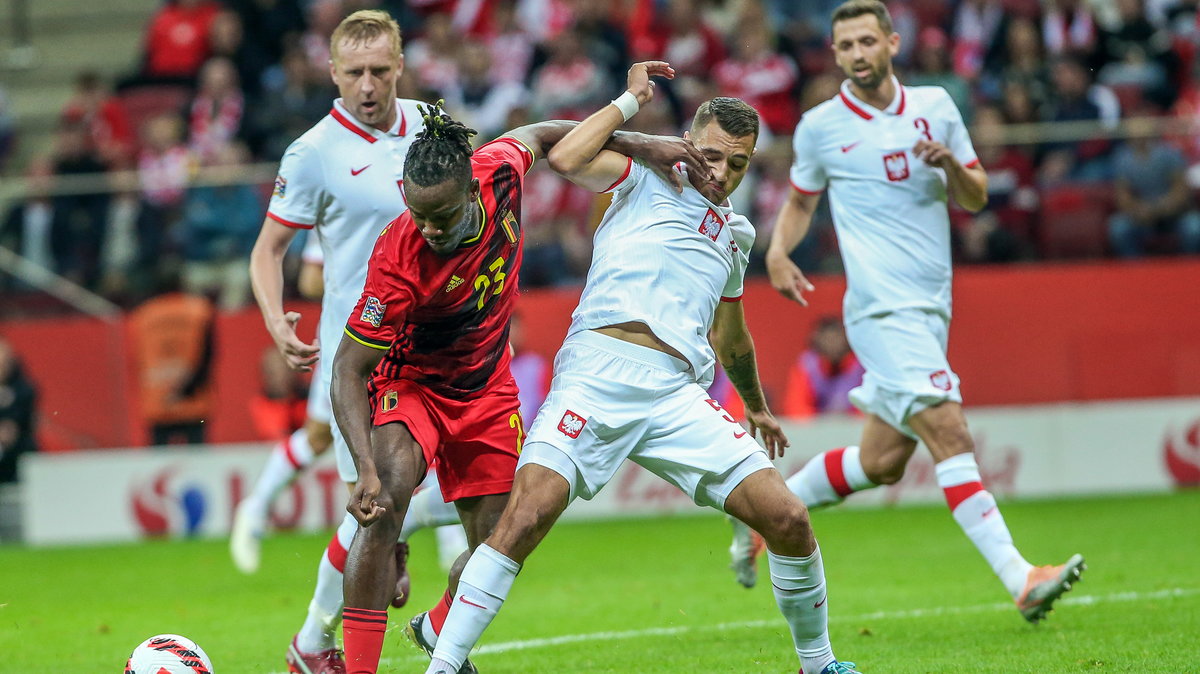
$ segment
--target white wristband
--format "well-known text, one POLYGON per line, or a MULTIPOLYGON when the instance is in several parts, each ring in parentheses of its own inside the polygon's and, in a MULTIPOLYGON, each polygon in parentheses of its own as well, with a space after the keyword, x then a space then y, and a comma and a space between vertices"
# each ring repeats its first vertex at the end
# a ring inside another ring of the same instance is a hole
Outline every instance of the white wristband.
POLYGON ((612 105, 616 106, 623 116, 626 122, 634 116, 640 109, 640 104, 635 95, 626 90, 621 96, 611 101, 612 105))

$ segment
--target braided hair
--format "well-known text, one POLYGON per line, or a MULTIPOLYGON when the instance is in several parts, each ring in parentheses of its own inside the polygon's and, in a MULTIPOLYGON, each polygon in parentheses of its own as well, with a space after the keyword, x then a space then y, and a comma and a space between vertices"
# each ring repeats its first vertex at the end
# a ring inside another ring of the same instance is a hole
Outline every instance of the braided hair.
POLYGON ((473 151, 470 140, 477 132, 450 117, 443 109, 444 101, 440 100, 431 106, 418 106, 425 125, 408 150, 405 162, 405 180, 419 186, 430 187, 452 179, 464 184, 470 181, 472 174, 470 161, 473 151))

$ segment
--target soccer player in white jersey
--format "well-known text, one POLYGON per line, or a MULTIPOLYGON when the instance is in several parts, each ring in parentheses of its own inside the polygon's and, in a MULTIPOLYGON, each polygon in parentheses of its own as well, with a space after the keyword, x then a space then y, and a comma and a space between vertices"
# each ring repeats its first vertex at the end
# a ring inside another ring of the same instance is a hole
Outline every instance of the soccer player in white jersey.
MULTIPOLYGON (((401 189, 404 157, 422 123, 416 101, 395 98, 396 84, 403 67, 399 26, 386 12, 366 10, 348 15, 331 34, 331 75, 340 95, 329 115, 291 144, 284 155, 266 217, 251 257, 252 285, 268 330, 291 367, 307 371, 317 363, 321 345, 337 345, 344 325, 361 294, 368 261, 380 231, 406 208, 401 189), (317 342, 309 344, 298 338, 295 329, 301 315, 284 311, 282 300, 282 259, 297 230, 315 228, 322 249, 324 290, 317 342)), ((343 572, 346 555, 359 525, 347 512, 320 561, 317 583, 304 625, 289 645, 287 660, 290 671, 311 674, 344 671, 344 657, 335 642, 343 605, 343 572)), ((351 486, 358 479, 342 433, 314 422, 291 439, 292 455, 303 465, 322 443, 333 443, 340 477, 351 486)), ((320 367, 312 386, 327 411, 331 377, 329 367, 320 367)), ((396 604, 407 599, 407 574, 403 574, 396 590, 396 604)), ((290 479, 284 466, 269 479, 275 484, 290 479)), ((430 507, 445 506, 434 490, 427 490, 430 507)), ((407 547, 397 545, 398 563, 402 563, 407 547)))
MULTIPOLYGON (((814 289, 787 256, 803 238, 826 185, 847 277, 844 317, 848 339, 867 372, 862 385, 851 392, 851 399, 867 416, 860 444, 816 455, 787 484, 810 508, 835 503, 851 493, 900 480, 920 438, 936 462, 936 477, 955 519, 998 576, 1027 620, 1038 622, 1085 569, 1081 555, 1072 556, 1064 565, 1034 567, 1019 553, 992 495, 982 485, 961 403, 959 380, 945 358, 950 315, 951 265, 947 195, 969 210, 978 211, 986 205, 988 183, 957 108, 941 87, 902 87, 893 74, 891 61, 900 46, 886 7, 876 0, 850 0, 833 13, 833 47, 837 62, 847 76, 838 95, 805 113, 795 132, 791 180, 795 189, 778 216, 766 260, 773 286, 787 297, 805 305, 804 293, 814 289)), ((734 568, 743 584, 753 585, 753 575, 744 573, 753 560, 748 531, 735 523, 734 568)))
POLYGON ((719 97, 700 106, 688 135, 710 169, 710 177, 674 168, 685 180, 682 194, 640 162, 601 148, 607 138, 653 96, 652 76, 674 76, 666 62, 646 62, 630 68, 626 93, 571 131, 548 155, 552 168, 589 190, 614 192, 614 199, 597 230, 591 270, 566 341, 557 356, 551 389, 524 444, 510 500, 494 532, 476 550, 460 577, 458 591, 427 672, 455 673, 503 603, 523 562, 575 496, 590 499, 612 478, 624 458, 632 460, 680 488, 701 505, 707 505, 753 521, 766 538, 777 602, 788 624, 804 671, 844 674, 855 670, 834 658, 827 631, 827 601, 821 557, 803 505, 787 488, 767 457, 783 453, 787 441, 765 403, 758 379, 753 345, 740 303, 743 276, 755 232, 749 221, 731 210, 727 200, 747 171, 758 133, 758 113, 740 100, 719 97), (718 358, 745 401, 750 430, 746 431, 705 392, 718 358), (761 433, 767 452, 751 438, 761 433))

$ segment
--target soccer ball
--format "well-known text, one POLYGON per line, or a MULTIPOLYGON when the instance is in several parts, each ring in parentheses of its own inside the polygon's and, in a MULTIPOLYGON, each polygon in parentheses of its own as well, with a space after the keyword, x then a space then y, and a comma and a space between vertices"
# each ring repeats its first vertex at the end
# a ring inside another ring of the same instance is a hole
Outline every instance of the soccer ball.
POLYGON ((173 634, 163 634, 149 638, 137 646, 126 663, 125 674, 212 674, 213 669, 210 659, 196 643, 185 637, 173 634))

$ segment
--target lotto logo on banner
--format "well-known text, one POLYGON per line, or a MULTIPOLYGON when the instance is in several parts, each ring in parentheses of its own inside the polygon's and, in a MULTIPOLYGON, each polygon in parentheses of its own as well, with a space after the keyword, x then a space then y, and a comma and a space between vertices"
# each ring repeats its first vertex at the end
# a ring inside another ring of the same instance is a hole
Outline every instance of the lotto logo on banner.
POLYGON ((577 439, 587 422, 584 418, 570 410, 566 410, 558 425, 558 430, 572 439, 577 439))
POLYGON ((700 233, 708 237, 714 241, 716 241, 723 227, 723 222, 717 214, 710 208, 705 215, 698 229, 700 233))
POLYGON ((943 391, 951 391, 952 385, 949 373, 945 370, 940 370, 930 375, 930 380, 933 386, 943 391))
POLYGON ((900 151, 885 155, 884 154, 883 161, 889 180, 893 182, 903 181, 909 178, 910 174, 906 152, 900 151))
POLYGON ((1196 421, 1180 433, 1168 432, 1164 442, 1164 461, 1172 479, 1178 487, 1200 487, 1200 421, 1196 421))
POLYGON ((386 304, 381 303, 379 299, 369 295, 366 302, 361 315, 361 320, 377 328, 380 327, 386 307, 386 304))
POLYGON ((175 531, 190 536, 196 534, 203 523, 208 507, 208 500, 199 484, 190 483, 182 484, 175 478, 176 468, 172 467, 160 471, 149 480, 135 486, 130 495, 131 509, 142 534, 149 537, 163 537, 175 531))

